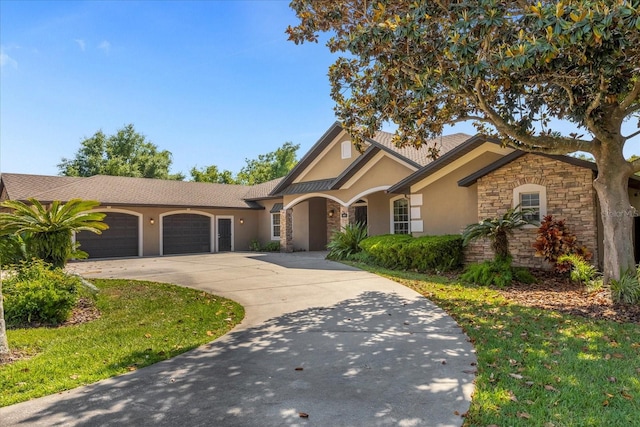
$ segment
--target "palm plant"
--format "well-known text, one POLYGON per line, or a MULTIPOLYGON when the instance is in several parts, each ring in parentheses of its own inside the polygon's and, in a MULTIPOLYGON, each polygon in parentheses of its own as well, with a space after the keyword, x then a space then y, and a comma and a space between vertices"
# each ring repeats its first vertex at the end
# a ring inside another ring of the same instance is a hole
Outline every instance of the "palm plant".
POLYGON ((481 238, 489 238, 496 260, 503 260, 510 257, 508 242, 508 237, 513 235, 514 230, 533 223, 527 216, 531 214, 531 210, 520 210, 519 205, 510 209, 501 218, 491 218, 485 219, 475 224, 471 224, 466 227, 462 234, 463 238, 463 245, 467 245, 471 241, 481 238))
POLYGON ((328 242, 327 248, 329 252, 326 258, 334 260, 344 260, 361 251, 359 243, 367 237, 367 228, 365 224, 358 222, 354 224, 348 224, 339 231, 334 232, 329 243, 328 242))
POLYGON ((12 209, 10 213, 0 213, 0 235, 11 235, 21 234, 25 236, 28 251, 35 257, 41 259, 55 267, 63 267, 73 254, 74 246, 71 239, 73 232, 88 231, 98 234, 109 227, 103 221, 105 213, 92 211, 100 202, 78 199, 73 199, 65 203, 58 201, 53 201, 48 209, 35 199, 28 199, 30 205, 17 201, 7 201, 0 203, 1 207, 12 209))

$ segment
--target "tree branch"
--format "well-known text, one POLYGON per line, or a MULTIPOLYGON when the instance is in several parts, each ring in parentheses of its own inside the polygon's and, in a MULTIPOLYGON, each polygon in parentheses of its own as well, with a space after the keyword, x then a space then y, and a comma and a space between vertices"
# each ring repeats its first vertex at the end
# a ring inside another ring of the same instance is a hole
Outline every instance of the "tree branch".
POLYGON ((498 131, 516 141, 509 144, 515 148, 525 151, 538 152, 549 154, 559 154, 563 155, 575 151, 582 151, 592 153, 593 146, 592 142, 575 139, 541 136, 522 134, 509 124, 492 108, 487 103, 481 91, 481 87, 483 83, 482 79, 477 79, 475 85, 475 97, 478 102, 480 109, 488 115, 487 120, 495 126, 498 131))
POLYGON ((640 130, 639 130, 635 132, 625 137, 626 136, 622 136, 626 139, 624 140, 628 140, 638 135, 640 135, 640 130))
POLYGON ((599 91, 587 108, 584 115, 585 119, 585 124, 588 129, 600 140, 608 140, 607 136, 602 133, 599 128, 595 123, 591 115, 594 110, 598 108, 601 104, 603 94, 606 92, 607 86, 606 81, 603 74, 601 72, 600 77, 600 84, 599 91))
MULTIPOLYGON (((633 89, 629 92, 624 100, 620 104, 620 109, 625 111, 632 106, 635 101, 637 101, 640 96, 640 76, 636 76, 636 80, 633 89)), ((633 109, 637 110, 638 108, 633 109)))

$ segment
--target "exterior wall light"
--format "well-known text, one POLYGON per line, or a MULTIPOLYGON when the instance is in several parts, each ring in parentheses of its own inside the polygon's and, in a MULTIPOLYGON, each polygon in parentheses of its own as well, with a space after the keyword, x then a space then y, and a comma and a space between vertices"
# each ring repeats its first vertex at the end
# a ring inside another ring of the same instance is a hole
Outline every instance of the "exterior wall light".
POLYGON ((244 220, 245 219, 241 218, 240 217, 239 222, 241 225, 244 224, 244 220))
POLYGON ((153 225, 155 224, 155 220, 152 218, 150 218, 149 221, 150 224, 153 225))
POLYGON ((335 214, 335 212, 332 208, 331 210, 329 210, 328 214, 329 218, 333 218, 335 214))

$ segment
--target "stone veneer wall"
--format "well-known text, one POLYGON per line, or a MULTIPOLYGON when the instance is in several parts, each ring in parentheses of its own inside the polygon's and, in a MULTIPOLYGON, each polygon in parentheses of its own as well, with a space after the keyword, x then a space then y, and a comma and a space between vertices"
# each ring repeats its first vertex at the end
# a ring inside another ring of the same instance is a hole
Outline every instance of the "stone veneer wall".
POLYGON ((341 230, 341 220, 342 206, 337 202, 331 199, 327 199, 327 242, 330 242, 332 236, 335 231, 341 230), (332 210, 334 211, 333 217, 329 217, 328 213, 332 210))
MULTIPOLYGON (((538 184, 546 187, 547 199, 547 215, 553 215, 554 219, 564 219, 569 230, 577 236, 578 243, 587 247, 593 254, 592 260, 596 264, 598 259, 596 193, 592 185, 593 179, 593 171, 543 156, 532 154, 527 154, 477 180, 478 181, 478 220, 502 215, 513 206, 513 189, 524 184, 538 184)), ((509 247, 514 260, 514 265, 538 268, 550 267, 541 257, 535 257, 535 250, 532 246, 536 238, 537 227, 515 230, 514 235, 509 237, 509 247)), ((493 259, 493 253, 488 242, 475 241, 468 246, 465 255, 466 263, 493 259)))

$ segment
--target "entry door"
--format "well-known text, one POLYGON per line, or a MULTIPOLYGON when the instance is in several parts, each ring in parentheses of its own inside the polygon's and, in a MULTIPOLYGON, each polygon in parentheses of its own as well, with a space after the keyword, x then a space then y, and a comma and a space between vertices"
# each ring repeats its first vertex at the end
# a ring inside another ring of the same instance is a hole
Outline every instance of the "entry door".
POLYGON ((227 218, 218 218, 217 222, 218 238, 218 251, 220 252, 231 251, 232 247, 232 236, 231 219, 227 218))
POLYGON ((365 227, 367 224, 367 206, 357 206, 356 205, 354 215, 355 213, 355 222, 363 224, 365 227))

